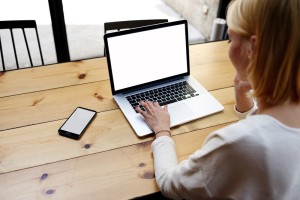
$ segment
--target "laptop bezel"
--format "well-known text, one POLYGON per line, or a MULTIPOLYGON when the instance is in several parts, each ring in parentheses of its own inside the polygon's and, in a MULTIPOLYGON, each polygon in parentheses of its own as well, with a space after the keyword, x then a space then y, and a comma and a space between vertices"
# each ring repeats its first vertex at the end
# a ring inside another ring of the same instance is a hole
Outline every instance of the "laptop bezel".
POLYGON ((187 20, 178 20, 180 21, 176 21, 163 23, 152 25, 145 26, 132 29, 115 32, 111 33, 107 33, 104 35, 104 39, 106 55, 109 74, 112 94, 115 95, 121 93, 126 93, 134 91, 143 88, 152 87, 152 86, 161 84, 168 81, 180 78, 186 76, 190 75, 190 69, 189 50, 188 31, 188 27, 187 20), (116 37, 133 33, 146 31, 151 30, 168 27, 171 26, 182 25, 182 23, 185 27, 185 38, 186 44, 187 72, 173 76, 150 82, 130 87, 125 89, 115 90, 114 83, 114 79, 112 71, 110 56, 109 48, 106 48, 108 45, 108 39, 114 37, 116 37))

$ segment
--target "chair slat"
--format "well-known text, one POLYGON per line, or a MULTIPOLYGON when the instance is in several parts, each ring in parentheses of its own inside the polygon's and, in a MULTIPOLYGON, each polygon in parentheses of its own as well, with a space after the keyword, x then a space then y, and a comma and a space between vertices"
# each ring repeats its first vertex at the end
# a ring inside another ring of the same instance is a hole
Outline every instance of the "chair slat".
POLYGON ((12 40, 13 47, 14 51, 15 58, 17 66, 17 69, 19 69, 18 57, 17 56, 15 42, 13 32, 11 28, 10 27, 10 32, 12 40))
POLYGON ((3 69, 3 71, 6 71, 4 59, 3 54, 2 48, 1 37, 0 38, 0 48, 1 58, 3 69))
POLYGON ((40 41, 37 29, 36 27, 35 31, 37 39, 39 49, 41 61, 42 63, 43 66, 44 64, 44 60, 43 59, 42 52, 41 48, 40 41))
POLYGON ((26 35, 23 27, 22 29, 23 35, 24 37, 27 50, 27 51, 29 58, 31 66, 32 68, 33 65, 31 55, 28 44, 26 35))

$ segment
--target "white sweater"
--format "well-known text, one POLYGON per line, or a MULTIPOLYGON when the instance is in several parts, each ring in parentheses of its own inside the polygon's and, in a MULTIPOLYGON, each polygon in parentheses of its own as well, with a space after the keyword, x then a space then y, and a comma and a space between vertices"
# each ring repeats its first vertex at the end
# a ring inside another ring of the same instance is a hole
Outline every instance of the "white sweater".
POLYGON ((152 144, 154 159, 156 179, 158 185, 161 191, 164 195, 174 199, 209 199, 213 198, 246 200, 265 200, 269 199, 288 200, 300 199, 300 129, 292 128, 286 126, 270 116, 264 115, 255 115, 212 133, 207 137, 202 148, 197 151, 187 159, 178 164, 177 159, 174 141, 171 137, 163 136, 156 139, 152 144))

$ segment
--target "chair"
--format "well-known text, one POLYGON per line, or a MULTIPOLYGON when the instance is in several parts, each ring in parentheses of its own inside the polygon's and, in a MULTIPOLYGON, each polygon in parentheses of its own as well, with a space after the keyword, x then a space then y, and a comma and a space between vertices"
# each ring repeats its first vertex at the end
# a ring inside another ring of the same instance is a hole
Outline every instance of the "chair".
MULTIPOLYGON (((226 18, 227 8, 231 0, 220 0, 217 14, 217 18, 227 19, 226 18)), ((226 40, 230 39, 228 37, 227 31, 228 27, 226 23, 224 34, 222 40, 226 40)))
MULTIPOLYGON (((40 57, 42 65, 44 65, 44 62, 42 54, 40 42, 36 24, 35 20, 19 20, 15 21, 0 21, 0 29, 6 29, 10 30, 10 34, 13 48, 15 60, 16 61, 17 69, 21 68, 20 67, 20 66, 16 49, 16 40, 14 36, 13 29, 22 29, 23 34, 29 59, 30 61, 31 67, 33 67, 32 58, 32 56, 29 49, 28 42, 27 34, 25 33, 24 29, 31 28, 35 29, 36 38, 37 40, 40 57)), ((7 70, 5 66, 4 56, 3 51, 3 41, 1 41, 1 36, 0 39, 0 49, 3 71, 5 71, 7 70)))
MULTIPOLYGON (((119 31, 123 29, 130 29, 139 27, 144 26, 155 24, 168 22, 168 19, 151 19, 147 20, 136 20, 124 21, 108 22, 104 23, 104 34, 108 32, 109 31, 119 31)), ((104 57, 106 53, 105 52, 105 46, 104 49, 104 57)))

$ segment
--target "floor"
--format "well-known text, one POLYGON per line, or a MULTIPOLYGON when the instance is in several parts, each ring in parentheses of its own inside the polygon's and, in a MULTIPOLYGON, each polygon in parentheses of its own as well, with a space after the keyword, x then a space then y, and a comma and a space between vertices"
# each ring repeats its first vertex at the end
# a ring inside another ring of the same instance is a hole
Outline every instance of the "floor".
MULTIPOLYGON (((104 50, 103 35, 103 26, 104 22, 113 21, 120 21, 136 19, 151 19, 160 18, 167 19, 170 21, 175 21, 183 18, 161 0, 113 0, 105 1, 105 5, 103 6, 103 2, 94 0, 89 0, 89 7, 85 8, 82 6, 87 6, 87 4, 77 5, 82 10, 90 9, 91 12, 82 13, 79 15, 74 13, 76 10, 76 6, 73 0, 64 0, 65 16, 69 49, 71 60, 78 60, 104 56, 103 55, 104 50), (96 5, 98 3, 102 6, 96 5)), ((57 62, 51 26, 49 25, 39 25, 38 28, 42 49, 45 64, 52 64, 57 62)), ((12 45, 8 33, 0 32, 2 44, 5 50, 6 47, 11 50, 4 52, 5 62, 8 69, 13 69, 16 64, 13 54, 12 45)), ((25 48, 25 44, 24 40, 19 39, 18 52, 18 56, 22 67, 29 67, 29 61, 25 48)), ((204 41, 204 37, 193 26, 189 25, 189 39, 190 43, 198 43, 204 41)), ((29 43, 30 49, 33 50, 33 63, 35 66, 42 65, 37 50, 37 44, 34 37, 31 36, 32 40, 29 43)), ((2 65, 0 61, 0 72, 2 68, 2 65)), ((21 34, 16 31, 16 35, 21 34)))

